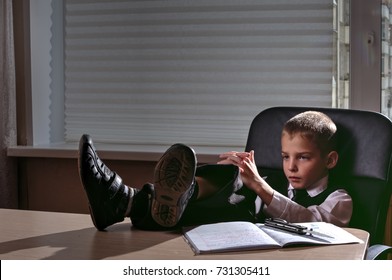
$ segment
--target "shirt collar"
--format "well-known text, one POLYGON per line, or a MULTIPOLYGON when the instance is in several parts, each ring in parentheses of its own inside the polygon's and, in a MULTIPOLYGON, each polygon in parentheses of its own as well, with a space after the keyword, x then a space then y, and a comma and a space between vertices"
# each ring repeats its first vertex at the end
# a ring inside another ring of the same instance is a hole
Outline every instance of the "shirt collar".
MULTIPOLYGON (((327 188, 328 182, 328 175, 327 175, 312 185, 306 188, 306 190, 310 197, 314 197, 321 193, 327 188)), ((290 183, 288 190, 290 190, 294 189, 290 183)))

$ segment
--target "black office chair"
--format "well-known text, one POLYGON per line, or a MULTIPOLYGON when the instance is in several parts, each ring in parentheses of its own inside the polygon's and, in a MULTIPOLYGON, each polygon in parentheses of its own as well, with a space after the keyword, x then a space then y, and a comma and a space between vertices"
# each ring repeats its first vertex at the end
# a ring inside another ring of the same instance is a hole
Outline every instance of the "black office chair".
POLYGON ((383 243, 387 215, 392 189, 392 122, 386 117, 378 113, 366 111, 328 108, 279 107, 274 107, 263 111, 256 116, 251 125, 245 151, 255 150, 255 159, 261 174, 282 170, 281 149, 281 133, 284 123, 294 115, 307 110, 314 110, 324 112, 333 119, 337 126, 339 160, 337 166, 331 172, 331 177, 340 185, 345 187, 352 197, 354 208, 350 227, 364 229, 370 233, 370 247, 367 252, 367 259, 383 258, 392 250, 390 246, 378 245, 383 243))

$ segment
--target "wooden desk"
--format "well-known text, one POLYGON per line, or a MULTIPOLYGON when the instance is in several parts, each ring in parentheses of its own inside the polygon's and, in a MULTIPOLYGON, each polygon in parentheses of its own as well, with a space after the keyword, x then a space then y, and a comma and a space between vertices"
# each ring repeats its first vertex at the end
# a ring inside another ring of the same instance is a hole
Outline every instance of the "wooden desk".
POLYGON ((180 259, 184 260, 189 259, 243 259, 266 259, 270 260, 281 259, 330 259, 334 260, 347 259, 363 259, 368 245, 369 234, 365 231, 357 229, 346 229, 363 240, 364 244, 355 244, 290 248, 275 250, 264 250, 195 256, 193 252, 180 233, 172 232, 155 232, 138 230, 132 227, 129 219, 108 228, 106 232, 99 232, 94 228, 89 215, 18 210, 0 209, 0 259, 4 260, 9 259, 19 260, 44 259, 70 260, 75 259, 79 260, 88 259, 94 260, 99 259, 152 259, 159 260, 180 259))

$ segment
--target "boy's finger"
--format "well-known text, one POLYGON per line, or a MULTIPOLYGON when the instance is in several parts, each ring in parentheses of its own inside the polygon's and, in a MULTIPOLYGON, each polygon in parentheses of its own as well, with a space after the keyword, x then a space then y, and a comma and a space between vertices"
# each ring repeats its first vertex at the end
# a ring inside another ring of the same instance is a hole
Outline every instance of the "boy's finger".
POLYGON ((253 162, 254 160, 254 150, 251 150, 250 153, 250 157, 253 162))
POLYGON ((222 154, 219 155, 220 158, 226 158, 234 155, 238 152, 233 151, 231 152, 226 152, 222 154))
POLYGON ((250 155, 250 153, 246 152, 240 152, 236 153, 236 156, 243 158, 249 157, 250 155))

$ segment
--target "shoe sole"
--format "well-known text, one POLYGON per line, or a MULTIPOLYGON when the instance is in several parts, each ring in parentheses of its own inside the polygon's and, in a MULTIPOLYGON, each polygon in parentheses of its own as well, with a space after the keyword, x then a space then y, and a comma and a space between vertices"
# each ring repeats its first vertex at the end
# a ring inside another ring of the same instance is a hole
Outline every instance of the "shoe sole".
POLYGON ((175 144, 168 149, 158 162, 154 172, 154 184, 155 194, 152 203, 151 214, 153 219, 160 225, 164 227, 172 227, 176 225, 181 217, 187 202, 193 190, 191 187, 194 182, 194 178, 196 169, 196 157, 194 151, 190 147, 180 144, 175 144))

